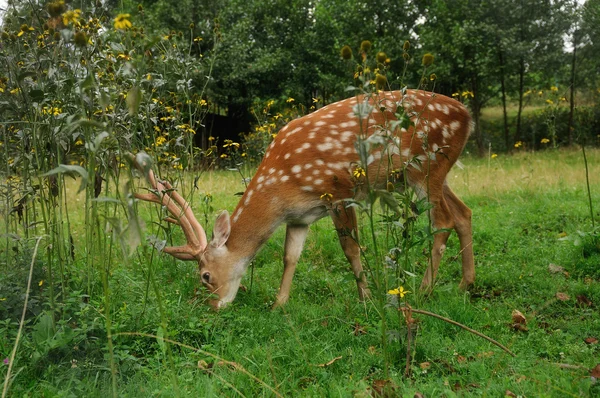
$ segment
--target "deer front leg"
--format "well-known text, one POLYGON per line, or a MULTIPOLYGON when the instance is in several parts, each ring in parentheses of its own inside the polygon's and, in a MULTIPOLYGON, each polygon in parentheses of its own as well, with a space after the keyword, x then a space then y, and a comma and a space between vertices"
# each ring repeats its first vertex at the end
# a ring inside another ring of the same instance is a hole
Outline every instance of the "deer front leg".
POLYGON ((359 297, 361 301, 371 296, 367 285, 366 279, 360 258, 360 247, 357 241, 358 237, 358 230, 356 216, 354 208, 347 208, 341 204, 330 210, 330 214, 336 228, 340 242, 342 248, 346 257, 350 264, 356 279, 359 297))
POLYGON ((461 289, 465 289, 475 282, 474 256, 473 249, 472 224, 471 219, 472 213, 470 209, 452 192, 448 186, 444 186, 444 195, 454 219, 455 229, 459 237, 462 256, 462 279, 460 285, 461 289))
POLYGON ((286 235, 284 251, 284 270, 279 290, 274 307, 282 306, 288 301, 292 281, 296 266, 302 251, 306 237, 308 233, 309 227, 308 225, 294 225, 288 224, 286 230, 286 235))
MULTIPOLYGON (((446 244, 451 232, 443 231, 435 233, 430 263, 426 271, 420 287, 421 291, 428 291, 432 289, 439 267, 441 259, 446 248, 446 244)), ((434 207, 431 211, 433 222, 434 229, 449 229, 454 227, 454 224, 452 214, 450 214, 448 206, 443 197, 438 201, 433 203, 434 207)))

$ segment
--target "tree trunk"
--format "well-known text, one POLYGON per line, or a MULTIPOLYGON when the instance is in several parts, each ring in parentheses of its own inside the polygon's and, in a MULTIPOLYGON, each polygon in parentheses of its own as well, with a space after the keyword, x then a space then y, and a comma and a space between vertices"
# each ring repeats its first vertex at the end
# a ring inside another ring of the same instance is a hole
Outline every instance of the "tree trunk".
POLYGON ((474 130, 478 156, 482 158, 485 154, 485 148, 483 136, 480 125, 481 104, 480 97, 478 90, 478 80, 476 75, 474 75, 471 80, 472 85, 471 90, 473 94, 472 102, 472 110, 474 126, 474 130))
POLYGON ((573 124, 574 108, 574 100, 575 82, 576 60, 577 38, 577 31, 575 31, 573 35, 573 50, 571 74, 570 85, 570 109, 567 128, 568 146, 572 145, 573 141, 573 136, 574 128, 573 124))
POLYGON ((523 106, 524 79, 525 69, 524 61, 521 56, 519 63, 519 85, 518 90, 519 96, 517 117, 516 126, 515 137, 514 135, 513 144, 521 140, 521 118, 523 106))
POLYGON ((506 93, 505 76, 505 72, 504 55, 502 50, 499 51, 500 73, 500 77, 502 97, 503 114, 504 130, 505 146, 507 151, 509 151, 510 145, 508 122, 507 110, 506 103, 506 93))

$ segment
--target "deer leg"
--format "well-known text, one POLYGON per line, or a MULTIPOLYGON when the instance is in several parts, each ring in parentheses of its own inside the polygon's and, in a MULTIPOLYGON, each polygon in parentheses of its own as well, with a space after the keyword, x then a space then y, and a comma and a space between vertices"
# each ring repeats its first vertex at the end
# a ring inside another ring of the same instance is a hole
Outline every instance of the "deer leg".
POLYGON ((359 297, 361 301, 370 296, 370 292, 367 286, 366 278, 363 269, 360 258, 360 247, 357 241, 358 237, 358 229, 356 215, 354 208, 346 208, 342 203, 330 210, 330 214, 336 228, 340 242, 342 248, 346 257, 350 264, 356 279, 359 297))
MULTIPOLYGON (((442 256, 446 248, 446 244, 450 234, 448 231, 442 231, 435 233, 430 263, 426 271, 420 288, 423 292, 431 289, 436 278, 442 256)), ((454 227, 454 221, 443 195, 438 201, 432 201, 434 207, 431 211, 433 222, 433 226, 436 230, 443 229, 449 229, 454 227)))
POLYGON ((277 307, 285 304, 288 300, 292 281, 296 266, 302 251, 307 234, 310 226, 301 224, 299 225, 292 225, 288 224, 286 230, 286 235, 284 253, 284 270, 279 290, 274 307, 277 307))
POLYGON ((460 285, 463 289, 474 283, 475 277, 472 230, 471 216, 472 212, 451 190, 448 186, 444 185, 444 196, 448 204, 451 213, 454 217, 454 227, 457 232, 460 242, 462 257, 462 279, 460 285))

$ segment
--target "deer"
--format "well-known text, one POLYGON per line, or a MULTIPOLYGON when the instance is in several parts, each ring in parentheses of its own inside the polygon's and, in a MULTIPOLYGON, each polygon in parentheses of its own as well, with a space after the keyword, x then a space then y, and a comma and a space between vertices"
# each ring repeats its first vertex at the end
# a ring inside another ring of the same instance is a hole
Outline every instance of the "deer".
POLYGON ((431 290, 452 228, 459 237, 462 268, 461 288, 468 288, 475 280, 471 217, 473 212, 453 193, 447 183, 447 175, 466 145, 472 129, 471 116, 463 104, 449 97, 420 90, 399 90, 357 95, 325 106, 282 127, 267 149, 263 159, 232 214, 225 210, 217 216, 210 241, 194 215, 190 204, 166 181, 160 181, 150 169, 146 176, 151 188, 148 193, 135 193, 139 200, 161 204, 170 214, 165 220, 181 227, 187 241, 185 245, 163 248, 164 252, 178 259, 198 262, 201 283, 216 297, 208 303, 215 309, 223 308, 234 300, 248 266, 259 250, 281 224, 286 224, 282 277, 274 306, 282 306, 288 301, 293 277, 311 224, 328 215, 332 218, 341 246, 355 276, 360 301, 366 299, 370 293, 361 262, 356 209, 346 205, 348 199, 356 198, 365 187, 360 180, 368 177, 370 183, 389 188, 391 168, 402 170, 404 184, 398 184, 400 190, 412 187, 419 198, 428 198, 432 225, 435 229, 431 254, 421 285, 421 290, 431 290), (361 164, 355 144, 359 138, 374 137, 389 144, 374 147, 365 164, 361 164), (405 115, 411 122, 402 128, 399 115, 405 115))

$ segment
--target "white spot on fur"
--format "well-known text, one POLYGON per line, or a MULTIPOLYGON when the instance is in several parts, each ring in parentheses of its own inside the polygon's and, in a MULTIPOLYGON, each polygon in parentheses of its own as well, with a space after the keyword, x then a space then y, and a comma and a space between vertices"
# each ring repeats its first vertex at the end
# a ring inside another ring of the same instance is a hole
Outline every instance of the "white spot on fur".
MULTIPOLYGON (((251 188, 247 193, 246 196, 244 203, 244 205, 248 205, 252 196, 254 192, 251 188)), ((263 184, 259 184, 259 186, 261 185, 263 184)))
POLYGON ((456 121, 452 121, 449 125, 450 128, 453 132, 460 128, 461 124, 460 122, 455 120, 456 121))
POLYGON ((352 120, 350 121, 341 123, 338 125, 342 128, 349 128, 354 127, 358 125, 358 123, 356 120, 352 120))
POLYGON ((333 149, 333 145, 331 142, 327 142, 322 144, 317 145, 317 149, 320 151, 324 152, 333 149))
POLYGON ((281 177, 280 180, 281 182, 285 182, 288 181, 290 177, 287 175, 285 175, 281 177))
POLYGON ((323 182, 323 180, 321 179, 317 179, 314 181, 315 185, 321 185, 323 182))
POLYGON ((310 192, 314 191, 314 188, 311 186, 302 186, 300 189, 303 191, 310 192))
POLYGON ((241 207, 239 207, 234 214, 232 220, 234 223, 237 222, 237 221, 243 210, 243 208, 241 207))
POLYGON ((302 168, 300 165, 296 165, 292 167, 291 171, 295 174, 297 174, 301 172, 302 168))
POLYGON ((318 121, 315 123, 315 127, 316 126, 318 127, 323 126, 327 124, 327 122, 320 120, 322 121, 318 121))

